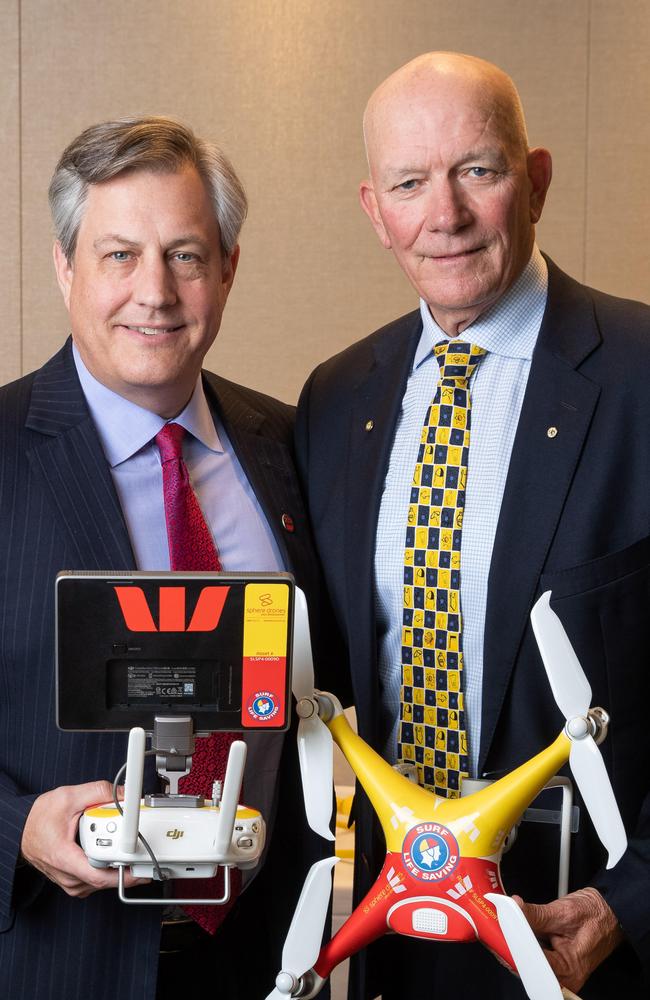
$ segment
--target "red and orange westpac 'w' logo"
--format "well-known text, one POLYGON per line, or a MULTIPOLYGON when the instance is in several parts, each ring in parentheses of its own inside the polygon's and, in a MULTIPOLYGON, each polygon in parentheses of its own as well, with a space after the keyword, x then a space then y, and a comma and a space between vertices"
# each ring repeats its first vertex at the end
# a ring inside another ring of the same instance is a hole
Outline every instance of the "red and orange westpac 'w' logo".
POLYGON ((208 632, 216 629, 230 588, 226 586, 206 586, 201 591, 189 623, 187 624, 185 587, 161 587, 159 591, 159 626, 157 627, 142 588, 133 586, 114 586, 127 629, 136 632, 208 632))

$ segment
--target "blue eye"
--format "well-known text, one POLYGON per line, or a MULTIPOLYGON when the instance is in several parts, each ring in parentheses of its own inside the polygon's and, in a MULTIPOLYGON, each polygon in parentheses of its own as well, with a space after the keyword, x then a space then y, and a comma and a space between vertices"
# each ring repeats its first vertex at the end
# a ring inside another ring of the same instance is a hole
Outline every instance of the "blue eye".
POLYGON ((402 190, 409 191, 414 189, 417 183, 416 179, 409 179, 396 186, 402 190))
POLYGON ((470 168, 470 173, 477 178, 481 178, 486 176, 492 172, 488 168, 477 166, 470 168))
POLYGON ((178 251, 174 254, 175 259, 183 263, 190 262, 195 259, 195 255, 189 252, 178 251))
POLYGON ((129 258, 129 252, 122 250, 118 250, 111 252, 110 257, 118 262, 126 262, 129 258))

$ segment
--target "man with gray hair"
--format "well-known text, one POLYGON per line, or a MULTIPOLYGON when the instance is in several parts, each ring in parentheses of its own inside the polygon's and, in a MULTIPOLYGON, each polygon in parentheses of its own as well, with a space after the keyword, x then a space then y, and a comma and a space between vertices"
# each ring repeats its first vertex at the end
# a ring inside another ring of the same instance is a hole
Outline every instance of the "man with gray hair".
POLYGON ((181 911, 162 916, 159 906, 123 906, 116 893, 116 871, 92 869, 76 840, 78 820, 87 805, 112 799, 110 783, 127 754, 124 736, 57 732, 54 705, 54 579, 60 569, 291 571, 318 607, 319 580, 291 461, 292 408, 202 370, 203 359, 217 334, 239 260, 238 238, 247 207, 243 188, 224 154, 173 119, 155 117, 107 122, 87 129, 64 152, 51 181, 50 198, 56 233, 53 262, 70 318, 71 339, 43 368, 0 390, 0 513, 2 556, 0 654, 0 994, 49 1000, 177 997, 195 975, 218 997, 249 999, 271 989, 281 941, 301 880, 313 856, 304 829, 292 738, 268 734, 247 738, 246 799, 270 821, 271 849, 231 909, 215 907, 197 923, 181 911), (162 465, 169 461, 179 471, 188 523, 178 526, 162 465))
MULTIPOLYGON (((548 821, 559 802, 547 791, 535 805, 547 822, 524 822, 501 867, 507 892, 520 894, 525 915, 543 944, 561 985, 591 999, 648 996, 641 982, 650 970, 650 829, 647 622, 650 587, 649 307, 588 290, 560 271, 535 245, 535 232, 551 179, 551 155, 542 147, 529 148, 522 110, 513 81, 498 67, 472 56, 435 51, 414 59, 378 86, 365 108, 364 129, 370 174, 360 187, 361 203, 384 249, 390 250, 419 296, 419 307, 319 366, 305 387, 298 410, 298 452, 318 547, 337 618, 348 643, 359 732, 381 753, 439 796, 461 795, 464 778, 493 780, 530 758, 555 738, 562 724, 539 657, 528 616, 539 594, 548 590, 589 677, 594 701, 611 711, 612 723, 603 751, 629 838, 629 848, 611 872, 585 808, 571 844, 570 892, 556 901, 558 828, 548 821)), ((389 1000, 524 996, 521 984, 480 947, 426 941, 437 933, 413 928, 413 938, 391 936, 352 964, 351 997, 389 1000)), ((385 847, 366 799, 356 802, 356 901, 363 899, 383 861, 385 847)))

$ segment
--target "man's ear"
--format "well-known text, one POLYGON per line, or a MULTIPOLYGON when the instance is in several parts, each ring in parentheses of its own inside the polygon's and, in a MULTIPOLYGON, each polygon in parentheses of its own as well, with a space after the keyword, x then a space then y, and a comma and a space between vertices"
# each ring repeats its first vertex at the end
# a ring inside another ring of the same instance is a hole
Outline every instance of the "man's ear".
POLYGON ((527 171, 530 183, 530 220, 534 225, 540 220, 546 196, 552 177, 552 160, 550 152, 541 146, 529 150, 527 158, 527 171))
POLYGON ((360 183, 359 195, 361 206, 370 219, 374 229, 382 245, 386 249, 391 249, 391 241, 386 231, 382 220, 373 186, 371 180, 365 180, 360 183))
POLYGON ((67 259, 59 241, 57 240, 54 245, 53 252, 54 265, 58 284, 62 294, 67 309, 69 309, 69 303, 71 291, 73 275, 73 265, 67 259))
POLYGON ((226 295, 228 295, 232 286, 240 257, 240 247, 237 243, 230 256, 224 256, 222 263, 222 282, 226 295))

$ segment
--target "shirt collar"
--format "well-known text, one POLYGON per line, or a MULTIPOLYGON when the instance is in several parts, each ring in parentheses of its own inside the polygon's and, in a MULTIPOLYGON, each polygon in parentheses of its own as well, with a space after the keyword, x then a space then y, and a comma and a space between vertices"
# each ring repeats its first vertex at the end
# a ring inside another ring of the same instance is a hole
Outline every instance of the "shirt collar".
MULTIPOLYGON (((520 276, 506 293, 491 308, 480 315, 458 338, 479 346, 490 353, 516 358, 531 360, 545 309, 548 287, 548 267, 536 244, 530 259, 520 276)), ((423 325, 423 331, 414 357, 413 370, 431 356, 434 346, 442 341, 451 339, 434 320, 425 301, 420 299, 420 309, 423 325)))
MULTIPOLYGON (((87 369, 76 347, 73 342, 73 357, 84 395, 97 430, 107 460, 112 468, 127 460, 152 441, 156 434, 167 422, 164 418, 122 397, 97 380, 87 369)), ((174 420, 212 451, 219 452, 223 450, 205 394, 200 374, 192 396, 184 409, 174 420)))

